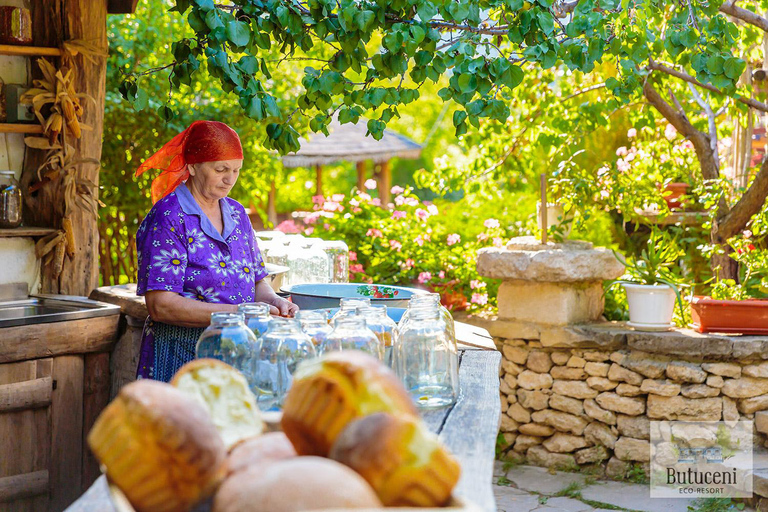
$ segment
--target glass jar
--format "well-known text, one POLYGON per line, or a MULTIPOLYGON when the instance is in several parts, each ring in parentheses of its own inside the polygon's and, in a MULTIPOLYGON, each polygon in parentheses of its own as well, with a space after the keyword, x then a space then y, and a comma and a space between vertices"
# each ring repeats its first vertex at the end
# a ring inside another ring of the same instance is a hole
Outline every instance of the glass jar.
POLYGON ((300 321, 295 318, 276 317, 267 332, 261 339, 262 344, 276 347, 277 355, 277 372, 276 405, 280 408, 292 383, 294 373, 298 364, 304 360, 313 358, 317 356, 317 351, 310 337, 303 332, 300 321))
POLYGON ((4 170, 0 172, 0 228, 7 229, 15 228, 20 226, 22 219, 21 215, 22 203, 22 193, 13 171, 8 170, 4 170))
POLYGON ((306 265, 303 269, 304 273, 304 283, 328 283, 330 279, 330 265, 326 253, 324 252, 320 243, 310 243, 310 239, 305 240, 305 251, 304 255, 306 260, 306 265))
POLYGON ((349 283, 349 249, 346 243, 342 241, 324 241, 321 246, 328 259, 330 271, 330 283, 349 283))
POLYGON ((324 354, 334 351, 353 350, 360 350, 369 354, 383 361, 384 355, 384 347, 377 337, 374 332, 367 327, 365 320, 362 316, 350 316, 337 319, 333 330, 327 337, 321 346, 321 353, 324 354))
POLYGON ((423 408, 437 408, 453 404, 457 400, 459 387, 457 346, 450 334, 438 308, 416 308, 411 311, 411 319, 399 333, 393 353, 393 364, 395 371, 418 407, 423 408))
POLYGON ((392 349, 398 333, 398 324, 388 316, 386 305, 373 305, 368 307, 358 309, 366 321, 367 327, 374 332, 384 348, 384 361, 388 366, 392 367, 392 349))
POLYGON ((303 331, 312 339, 314 345, 319 349, 323 342, 333 329, 328 322, 326 310, 300 310, 295 317, 300 320, 303 331))
POLYGON ((455 341, 455 327, 453 318, 449 310, 442 305, 440 301, 440 295, 437 293, 428 293, 426 294, 420 294, 412 296, 409 301, 408 307, 401 318, 398 327, 401 332, 404 328, 407 321, 410 319, 412 310, 422 307, 434 308, 438 309, 449 330, 450 335, 455 341))
POLYGON ((232 366, 241 372, 248 382, 251 390, 257 393, 257 382, 254 363, 258 348, 258 342, 252 331, 245 325, 242 313, 218 312, 211 314, 211 323, 202 333, 196 345, 196 358, 211 358, 220 360, 232 366))
POLYGON ((351 316, 357 316, 359 313, 358 308, 366 308, 371 306, 371 302, 369 298, 363 297, 354 297, 350 298, 340 298, 340 309, 332 316, 330 323, 333 326, 339 318, 351 316))
POLYGON ((262 303, 243 303, 238 305, 238 312, 242 313, 244 317, 244 322, 248 328, 252 330, 257 339, 264 334, 268 329, 271 318, 269 305, 262 303))

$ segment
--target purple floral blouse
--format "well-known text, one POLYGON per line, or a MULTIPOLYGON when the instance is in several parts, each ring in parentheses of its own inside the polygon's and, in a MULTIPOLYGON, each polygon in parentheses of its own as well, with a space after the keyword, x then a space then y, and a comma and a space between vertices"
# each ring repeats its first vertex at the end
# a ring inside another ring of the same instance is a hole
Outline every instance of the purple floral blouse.
MULTIPOLYGON (((220 201, 223 220, 223 232, 219 233, 201 209, 185 184, 181 184, 175 191, 156 203, 145 218, 137 231, 138 273, 137 295, 145 295, 147 291, 158 290, 175 292, 185 297, 211 303, 237 304, 254 300, 256 282, 267 276, 265 265, 257 245, 250 221, 242 205, 233 199, 225 198, 220 201)), ((141 369, 152 362, 155 342, 150 320, 145 328, 142 346, 142 360, 138 373, 141 377, 152 377, 150 369, 141 369)))

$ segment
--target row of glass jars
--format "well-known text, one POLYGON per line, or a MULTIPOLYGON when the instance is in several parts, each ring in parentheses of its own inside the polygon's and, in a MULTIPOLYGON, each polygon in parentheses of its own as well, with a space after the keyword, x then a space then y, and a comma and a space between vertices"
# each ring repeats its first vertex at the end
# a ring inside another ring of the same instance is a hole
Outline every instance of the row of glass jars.
POLYGON ((270 240, 261 240, 259 245, 267 262, 288 267, 289 271, 283 285, 306 283, 347 283, 349 278, 349 248, 343 241, 328 241, 317 238, 307 238, 300 235, 285 235, 276 237, 270 240))
POLYGON ((210 327, 205 330, 197 344, 197 357, 211 357, 222 360, 239 369, 247 378, 262 410, 274 410, 279 408, 292 382, 292 376, 299 362, 330 351, 361 350, 378 358, 393 368, 418 406, 428 408, 441 407, 455 402, 458 392, 458 359, 452 317, 439 303, 439 296, 432 294, 413 298, 399 325, 387 316, 386 306, 371 306, 369 299, 343 299, 339 310, 329 324, 324 310, 302 310, 296 318, 271 317, 268 306, 261 304, 241 304, 238 313, 213 313, 210 327))

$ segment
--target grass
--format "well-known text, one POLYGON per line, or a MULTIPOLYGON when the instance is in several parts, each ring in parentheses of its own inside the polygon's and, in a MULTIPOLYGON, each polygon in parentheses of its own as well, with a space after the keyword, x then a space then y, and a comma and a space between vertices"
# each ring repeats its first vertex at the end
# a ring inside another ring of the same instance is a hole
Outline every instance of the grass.
POLYGON ((649 480, 644 469, 641 465, 632 465, 628 471, 625 480, 629 482, 640 484, 644 484, 649 482, 649 480))
POLYGON ((507 486, 513 486, 513 482, 510 480, 505 476, 501 476, 496 480, 496 485, 507 486))
POLYGON ((693 502, 693 504, 688 507, 689 512, 732 512, 744 510, 746 504, 735 502, 729 498, 699 498, 693 502))

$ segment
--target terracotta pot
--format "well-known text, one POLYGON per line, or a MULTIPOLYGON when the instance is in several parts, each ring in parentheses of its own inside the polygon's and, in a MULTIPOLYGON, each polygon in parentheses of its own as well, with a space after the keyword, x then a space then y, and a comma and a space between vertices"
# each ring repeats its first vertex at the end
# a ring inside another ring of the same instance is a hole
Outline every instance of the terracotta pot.
POLYGON ((680 197, 687 193, 687 189, 691 186, 687 183, 679 182, 674 182, 664 186, 664 192, 670 192, 670 194, 663 196, 670 210, 671 209, 680 209, 682 205, 680 197))
POLYGON ((707 297, 695 296, 691 303, 692 320, 694 329, 701 333, 708 332, 715 332, 741 334, 768 335, 768 299, 751 299, 739 301, 733 300, 718 300, 707 297))
POLYGON ((451 311, 461 311, 467 309, 468 305, 466 296, 462 293, 453 290, 453 286, 456 281, 452 281, 439 286, 427 286, 428 290, 433 293, 439 293, 441 298, 441 304, 451 311))

